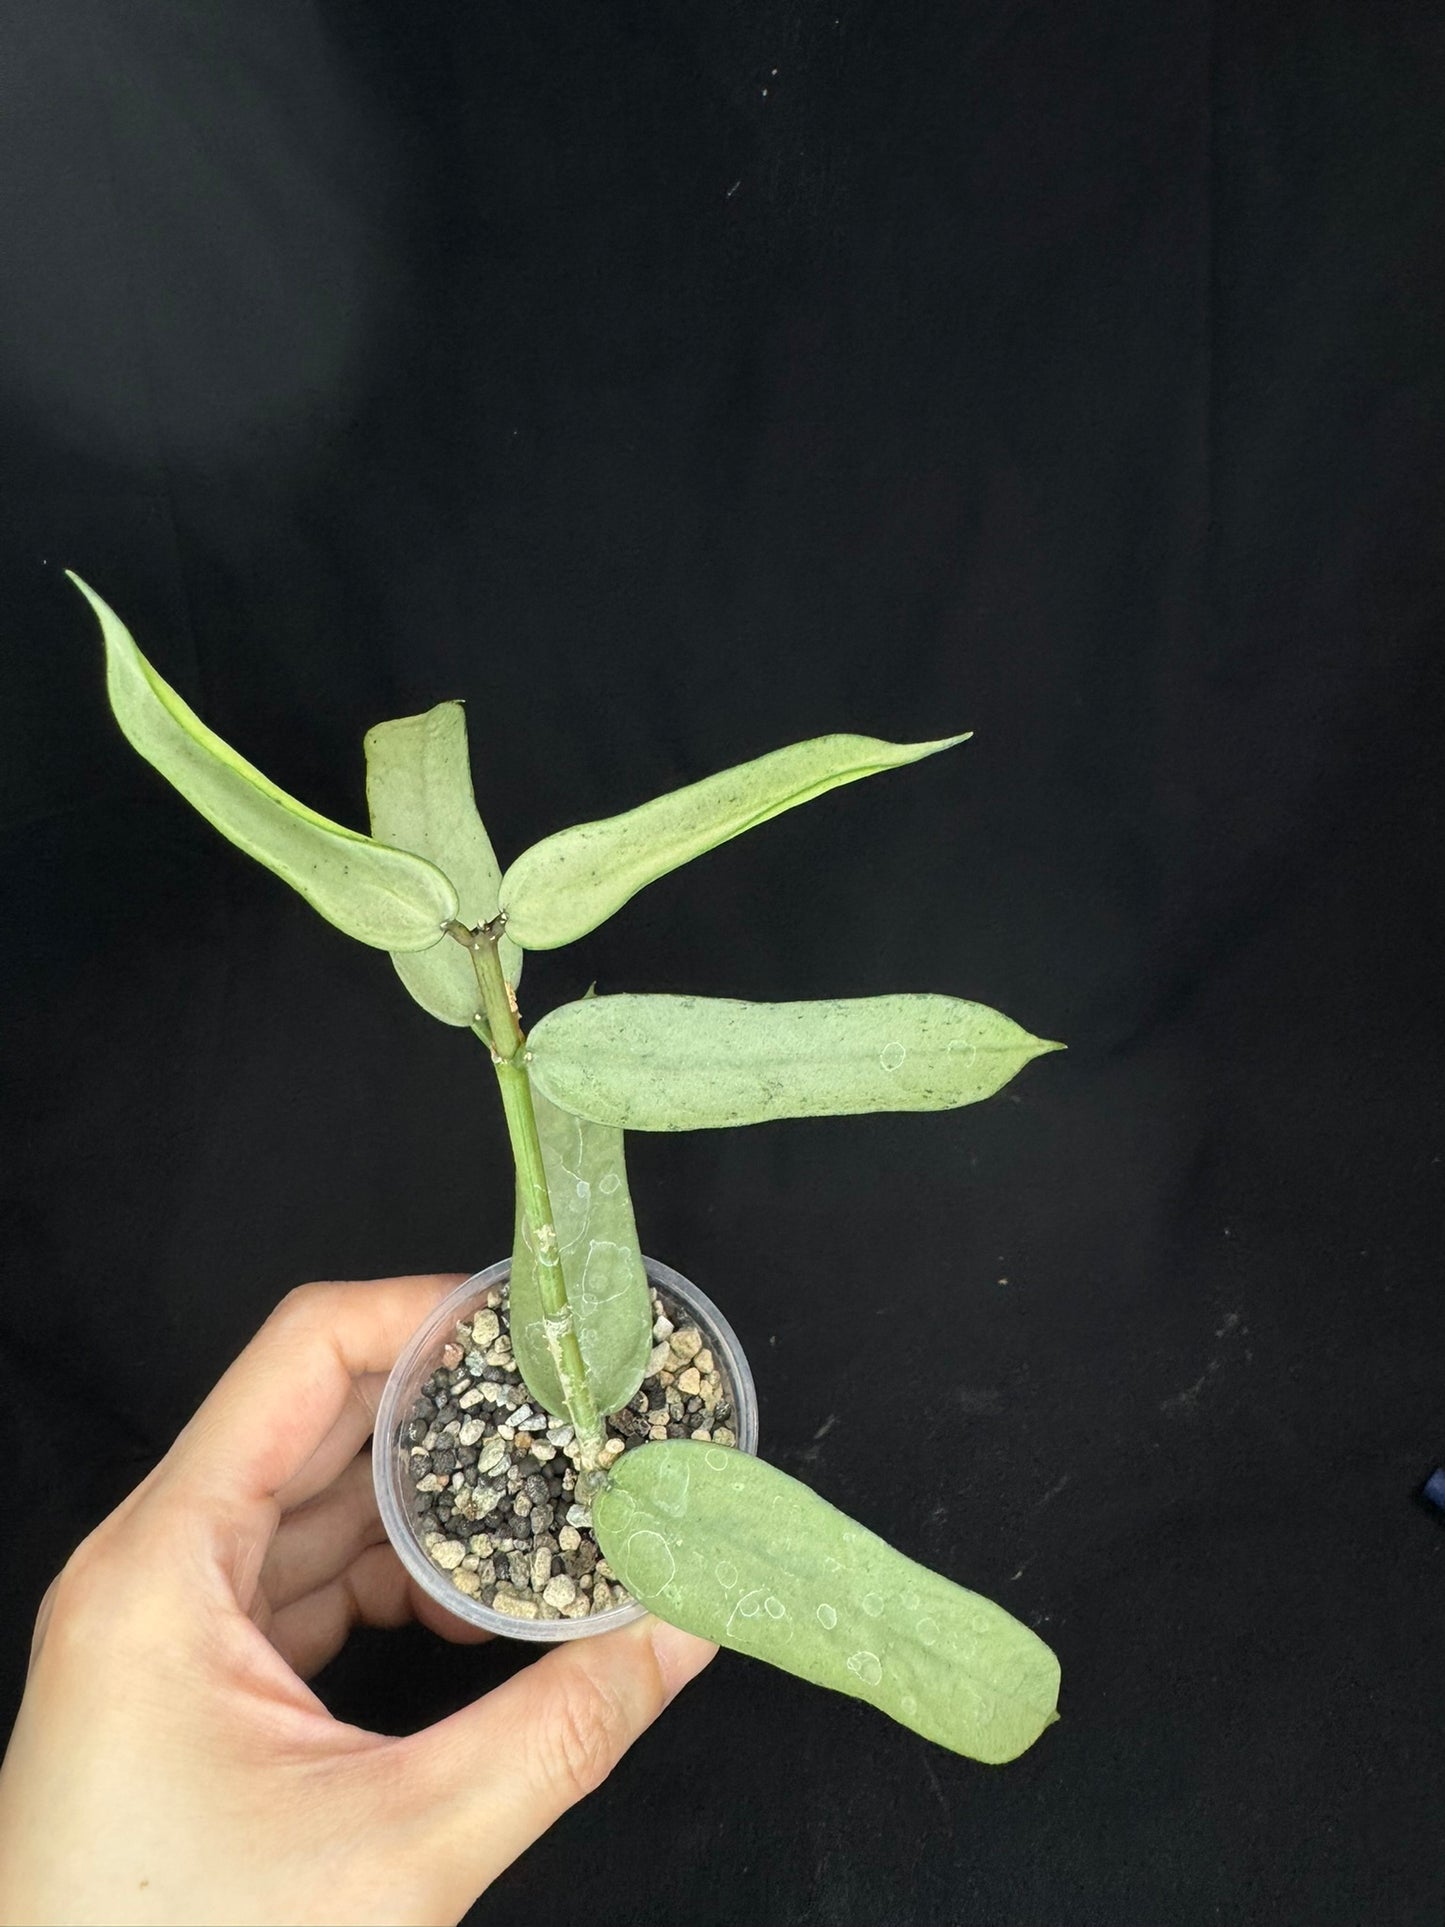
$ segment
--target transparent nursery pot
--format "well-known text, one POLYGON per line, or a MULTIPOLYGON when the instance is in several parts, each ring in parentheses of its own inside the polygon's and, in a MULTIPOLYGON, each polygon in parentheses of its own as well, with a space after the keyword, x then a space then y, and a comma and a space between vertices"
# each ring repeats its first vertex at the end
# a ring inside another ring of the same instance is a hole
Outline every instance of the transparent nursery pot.
MULTIPOLYGON (((501 1636, 537 1642, 572 1640, 606 1632, 636 1621, 647 1610, 636 1600, 593 1617, 527 1620, 498 1612, 456 1589, 428 1557, 418 1537, 419 1508, 411 1479, 408 1446, 403 1435, 416 1399, 439 1364, 441 1353, 458 1323, 481 1307, 488 1290, 506 1284, 511 1270, 508 1259, 472 1276, 441 1301, 404 1348, 389 1376, 379 1404, 373 1438, 373 1475, 381 1521, 407 1572, 424 1591, 458 1619, 501 1636)), ((682 1309, 701 1331, 733 1403, 737 1449, 755 1454, 759 1435, 755 1383, 738 1340, 723 1315, 695 1284, 660 1262, 644 1257, 646 1277, 665 1302, 682 1309)))

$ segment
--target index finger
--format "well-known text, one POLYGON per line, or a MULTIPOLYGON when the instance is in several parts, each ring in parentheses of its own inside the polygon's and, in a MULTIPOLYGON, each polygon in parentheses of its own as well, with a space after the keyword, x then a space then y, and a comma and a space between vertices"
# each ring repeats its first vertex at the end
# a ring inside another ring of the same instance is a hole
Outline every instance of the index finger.
POLYGON ((358 1379, 387 1372, 427 1314, 466 1273, 307 1284, 289 1293, 199 1407, 162 1462, 160 1483, 180 1487, 203 1505, 223 1505, 231 1517, 253 1525, 274 1524, 278 1495, 302 1472, 353 1399, 358 1379))

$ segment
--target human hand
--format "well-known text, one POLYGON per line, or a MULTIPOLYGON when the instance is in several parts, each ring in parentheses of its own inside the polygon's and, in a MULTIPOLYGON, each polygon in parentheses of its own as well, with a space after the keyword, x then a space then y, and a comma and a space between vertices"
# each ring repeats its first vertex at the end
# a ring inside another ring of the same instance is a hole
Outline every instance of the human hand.
POLYGON ((457 1278, 411 1277, 360 1284, 313 1284, 291 1293, 217 1385, 157 1468, 78 1548, 41 1603, 26 1692, 0 1777, 0 1922, 455 1923, 494 1877, 577 1799, 598 1786, 622 1753, 716 1649, 651 1617, 609 1634, 562 1644, 475 1703, 409 1738, 389 1738, 335 1721, 303 1681, 337 1653, 353 1625, 395 1626, 415 1617, 449 1640, 486 1638, 442 1610, 412 1583, 381 1531, 365 1445, 386 1373, 414 1329, 457 1278))

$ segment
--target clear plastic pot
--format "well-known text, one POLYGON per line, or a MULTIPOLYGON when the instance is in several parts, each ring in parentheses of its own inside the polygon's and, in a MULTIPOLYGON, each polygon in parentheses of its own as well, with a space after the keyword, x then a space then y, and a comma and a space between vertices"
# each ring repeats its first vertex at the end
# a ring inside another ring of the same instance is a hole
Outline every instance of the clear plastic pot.
MULTIPOLYGON (((638 1601, 586 1618, 520 1619, 494 1610, 458 1591, 426 1555, 417 1531, 419 1514, 403 1432, 417 1396, 436 1368, 456 1325, 481 1306, 488 1289, 504 1285, 510 1274, 510 1259, 472 1276, 446 1297, 416 1332, 396 1362, 382 1394, 373 1439, 373 1480, 383 1526, 408 1572, 430 1596, 460 1620, 502 1636, 548 1642, 576 1639, 612 1630, 640 1618, 645 1609, 638 1601)), ((653 1259, 643 1258, 649 1282, 666 1303, 682 1308, 701 1330, 733 1403, 737 1449, 755 1454, 759 1437, 755 1383, 745 1356, 728 1322, 702 1291, 688 1279, 653 1259)))

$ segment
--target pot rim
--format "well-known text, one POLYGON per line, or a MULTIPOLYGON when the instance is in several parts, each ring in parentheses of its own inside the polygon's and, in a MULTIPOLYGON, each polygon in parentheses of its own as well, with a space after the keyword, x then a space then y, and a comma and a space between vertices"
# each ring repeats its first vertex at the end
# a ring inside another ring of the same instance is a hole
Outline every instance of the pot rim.
MULTIPOLYGON (((512 1266, 509 1257, 471 1276, 442 1298, 412 1335, 391 1369, 378 1406, 372 1441, 373 1482, 383 1527, 410 1577, 439 1605, 464 1623, 502 1637, 548 1643, 600 1635, 636 1622, 648 1609, 637 1599, 593 1618, 524 1620, 501 1613, 456 1590, 445 1573, 431 1562, 420 1544, 403 1480, 406 1469, 400 1431, 417 1394, 463 1310, 494 1287, 507 1284, 512 1266)), ((756 1455, 758 1440, 757 1390, 745 1354, 728 1320, 697 1285, 665 1264, 642 1255, 648 1282, 662 1295, 684 1305, 703 1330, 733 1399, 737 1450, 756 1455)))

